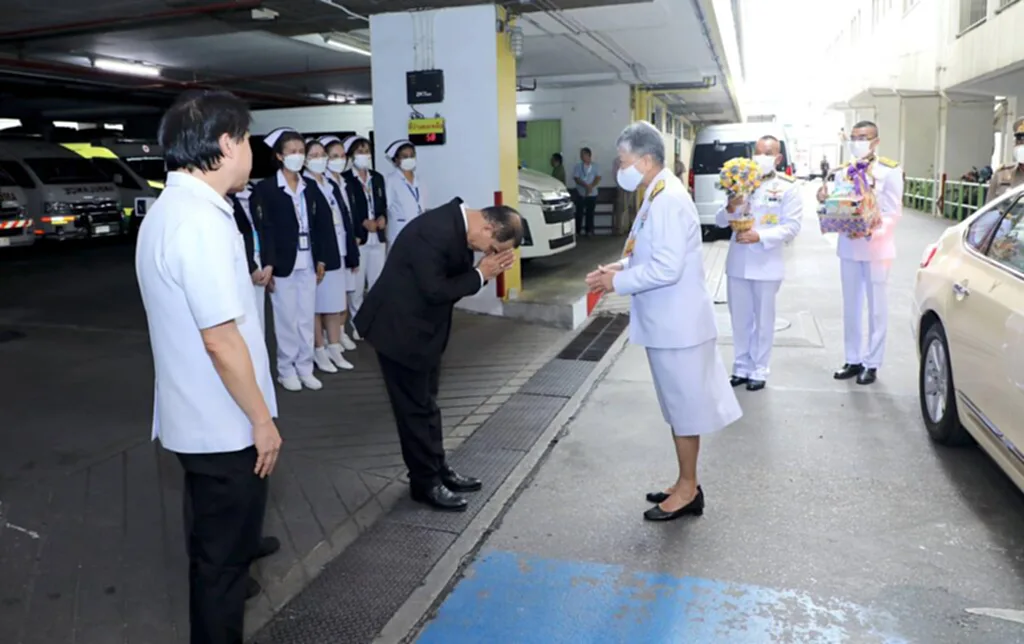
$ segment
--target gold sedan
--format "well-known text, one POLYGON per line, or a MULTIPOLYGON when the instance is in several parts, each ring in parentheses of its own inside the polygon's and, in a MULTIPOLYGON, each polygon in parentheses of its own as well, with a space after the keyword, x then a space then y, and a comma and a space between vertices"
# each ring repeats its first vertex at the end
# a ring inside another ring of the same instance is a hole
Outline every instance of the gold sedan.
POLYGON ((936 243, 927 249, 917 274, 912 320, 919 353, 919 394, 923 421, 932 439, 944 445, 963 445, 975 440, 1024 491, 1024 188, 1018 188, 985 206, 969 219, 948 229, 936 243))

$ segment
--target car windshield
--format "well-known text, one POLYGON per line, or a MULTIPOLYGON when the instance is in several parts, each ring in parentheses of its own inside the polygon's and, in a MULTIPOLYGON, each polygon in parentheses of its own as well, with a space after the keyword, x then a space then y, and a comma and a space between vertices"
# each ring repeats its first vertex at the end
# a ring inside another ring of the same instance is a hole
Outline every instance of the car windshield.
POLYGON ((18 185, 16 181, 5 171, 0 167, 0 187, 14 187, 18 185))
POLYGON ((126 158, 127 164, 139 175, 148 181, 164 181, 167 175, 165 161, 161 158, 155 157, 126 158))
POLYGON ((719 142, 695 145, 692 169, 695 175, 718 174, 724 164, 731 159, 739 157, 750 158, 754 143, 755 142, 735 142, 725 143, 719 142))
POLYGON ((23 160, 44 184, 56 184, 60 185, 101 182, 105 183, 110 182, 95 165, 85 158, 70 158, 57 157, 53 158, 29 158, 23 160))

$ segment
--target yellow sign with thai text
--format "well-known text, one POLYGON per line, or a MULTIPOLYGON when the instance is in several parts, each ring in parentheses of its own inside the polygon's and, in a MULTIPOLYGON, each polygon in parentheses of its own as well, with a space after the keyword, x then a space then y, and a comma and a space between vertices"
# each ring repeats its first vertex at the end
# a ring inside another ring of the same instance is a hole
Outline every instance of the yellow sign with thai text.
POLYGON ((408 132, 410 136, 415 135, 444 134, 445 128, 445 120, 442 118, 427 118, 423 119, 409 119, 408 132))

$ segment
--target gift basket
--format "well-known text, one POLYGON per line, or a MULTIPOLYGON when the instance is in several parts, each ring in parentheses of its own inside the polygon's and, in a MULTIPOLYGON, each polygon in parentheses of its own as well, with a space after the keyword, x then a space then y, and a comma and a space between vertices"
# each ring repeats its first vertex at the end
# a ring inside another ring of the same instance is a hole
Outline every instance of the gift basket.
MULTIPOLYGON (((719 188, 725 191, 729 200, 739 197, 748 198, 761 184, 761 176, 758 164, 749 158, 735 158, 726 162, 720 171, 719 188)), ((734 232, 744 232, 753 228, 755 221, 749 210, 749 201, 743 205, 742 210, 732 215, 729 223, 734 232)))
POLYGON ((870 164, 866 162, 857 162, 848 166, 844 172, 845 180, 836 182, 818 212, 821 233, 840 233, 852 237, 869 235, 881 222, 877 201, 868 173, 870 164))

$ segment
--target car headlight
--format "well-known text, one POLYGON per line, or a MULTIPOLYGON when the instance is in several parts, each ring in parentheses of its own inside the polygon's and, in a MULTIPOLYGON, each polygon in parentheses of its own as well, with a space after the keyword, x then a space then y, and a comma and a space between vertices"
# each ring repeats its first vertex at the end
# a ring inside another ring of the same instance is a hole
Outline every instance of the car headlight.
POLYGON ((523 203, 536 205, 540 205, 543 201, 541 192, 537 190, 522 186, 519 186, 519 199, 520 203, 523 203))
POLYGON ((55 215, 71 214, 72 210, 71 204, 63 202, 44 202, 44 212, 47 214, 57 214, 55 215))

